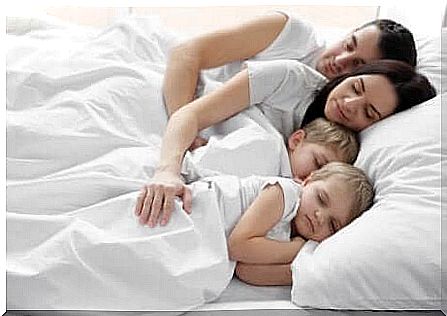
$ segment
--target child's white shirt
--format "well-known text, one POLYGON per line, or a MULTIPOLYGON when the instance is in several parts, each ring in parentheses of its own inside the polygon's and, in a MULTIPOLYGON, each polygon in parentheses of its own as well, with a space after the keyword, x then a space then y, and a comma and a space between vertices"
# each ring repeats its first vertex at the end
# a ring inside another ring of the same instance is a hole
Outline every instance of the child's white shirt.
MULTIPOLYGON (((217 172, 206 170, 201 170, 199 175, 196 170, 192 177, 204 176, 197 181, 192 183, 191 186, 194 196, 194 190, 204 190, 203 182, 208 183, 207 189, 215 192, 219 207, 220 214, 225 226, 225 231, 227 238, 243 214, 267 185, 280 184, 283 193, 284 201, 284 207, 280 221, 267 233, 266 237, 280 241, 289 241, 291 232, 291 221, 297 215, 302 191, 302 186, 290 178, 278 177, 251 176, 245 178, 229 175, 222 175, 217 172)), ((207 205, 197 205, 193 205, 195 211, 206 211, 207 205)), ((187 180, 192 180, 187 173, 183 174, 187 180)))

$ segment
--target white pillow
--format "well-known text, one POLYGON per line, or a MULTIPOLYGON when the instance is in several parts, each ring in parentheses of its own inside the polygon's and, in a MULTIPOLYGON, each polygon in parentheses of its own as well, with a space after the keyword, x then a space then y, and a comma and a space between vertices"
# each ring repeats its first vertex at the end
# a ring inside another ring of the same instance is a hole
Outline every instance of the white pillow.
POLYGON ((447 38, 447 28, 442 28, 439 33, 435 33, 429 36, 425 34, 414 34, 414 36, 417 48, 417 65, 416 69, 427 77, 434 86, 439 95, 447 91, 447 86, 441 87, 441 69, 445 69, 447 66, 447 54, 446 50, 441 50, 441 42, 446 44, 447 38))
POLYGON ((392 116, 372 126, 361 133, 361 149, 356 164, 366 172, 374 184, 376 194, 373 207, 338 233, 319 244, 312 241, 307 242, 292 264, 293 278, 292 301, 302 307, 349 309, 439 309, 441 302, 441 233, 440 229, 441 213, 441 130, 440 122, 441 112, 441 99, 447 99, 447 93, 404 112, 392 116))

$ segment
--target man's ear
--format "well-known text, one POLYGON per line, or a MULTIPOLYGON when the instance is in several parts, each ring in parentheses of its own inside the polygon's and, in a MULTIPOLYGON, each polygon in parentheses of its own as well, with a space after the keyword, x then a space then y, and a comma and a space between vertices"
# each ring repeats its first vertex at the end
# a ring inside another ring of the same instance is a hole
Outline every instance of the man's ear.
POLYGON ((288 141, 288 146, 290 150, 294 150, 302 141, 304 141, 306 135, 304 130, 303 129, 299 129, 297 130, 289 136, 288 141))

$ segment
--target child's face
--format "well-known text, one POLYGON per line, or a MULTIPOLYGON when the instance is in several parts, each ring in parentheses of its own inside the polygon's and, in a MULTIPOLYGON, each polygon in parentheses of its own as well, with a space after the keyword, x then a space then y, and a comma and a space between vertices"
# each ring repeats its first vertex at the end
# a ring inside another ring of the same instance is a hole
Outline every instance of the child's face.
POLYGON ((326 146, 319 144, 309 142, 305 140, 305 134, 303 130, 298 130, 289 137, 289 159, 293 177, 302 180, 306 179, 310 174, 311 172, 316 170, 328 163, 334 161, 340 161, 344 162, 343 155, 332 146, 326 146))
POLYGON ((325 180, 312 181, 306 180, 303 184, 303 190, 297 216, 293 220, 297 233, 306 239, 311 239, 317 241, 321 241, 327 238, 352 221, 352 216, 351 209, 353 202, 353 193, 340 177, 335 176, 331 176, 325 180))

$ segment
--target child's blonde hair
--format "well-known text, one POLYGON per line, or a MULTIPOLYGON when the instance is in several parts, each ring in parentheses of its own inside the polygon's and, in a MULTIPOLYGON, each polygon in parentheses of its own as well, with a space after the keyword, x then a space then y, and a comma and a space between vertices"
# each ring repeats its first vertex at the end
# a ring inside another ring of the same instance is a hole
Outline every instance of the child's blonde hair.
POLYGON ((349 129, 339 124, 327 120, 323 118, 317 118, 304 126, 303 129, 305 133, 305 141, 325 146, 330 146, 334 148, 339 152, 340 152, 347 163, 353 163, 357 156, 359 149, 359 144, 356 133, 349 129))
POLYGON ((361 215, 364 211, 370 207, 373 201, 374 193, 373 187, 369 181, 365 173, 360 169, 349 164, 341 162, 330 162, 321 168, 311 173, 309 181, 325 180, 332 176, 336 176, 341 178, 343 182, 347 184, 351 192, 353 192, 353 202, 351 211, 353 216, 353 219, 361 215))

